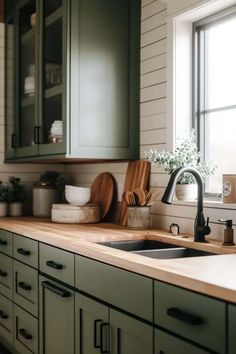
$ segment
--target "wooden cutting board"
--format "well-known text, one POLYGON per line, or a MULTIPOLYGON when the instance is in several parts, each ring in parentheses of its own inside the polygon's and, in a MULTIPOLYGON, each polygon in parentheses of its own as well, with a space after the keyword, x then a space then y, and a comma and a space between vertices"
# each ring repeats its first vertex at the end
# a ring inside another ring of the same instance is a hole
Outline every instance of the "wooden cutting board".
POLYGON ((122 197, 119 223, 124 226, 127 224, 127 204, 124 198, 124 193, 128 191, 133 191, 137 188, 142 188, 140 189, 146 190, 148 186, 149 181, 150 169, 151 166, 149 161, 143 160, 136 160, 138 161, 133 161, 129 162, 126 174, 126 177, 124 187, 124 192, 122 197))
POLYGON ((106 172, 97 176, 93 182, 91 188, 91 197, 89 203, 99 203, 101 208, 101 219, 104 219, 107 214, 109 211, 113 198, 115 186, 115 182, 113 177, 110 173, 106 172))

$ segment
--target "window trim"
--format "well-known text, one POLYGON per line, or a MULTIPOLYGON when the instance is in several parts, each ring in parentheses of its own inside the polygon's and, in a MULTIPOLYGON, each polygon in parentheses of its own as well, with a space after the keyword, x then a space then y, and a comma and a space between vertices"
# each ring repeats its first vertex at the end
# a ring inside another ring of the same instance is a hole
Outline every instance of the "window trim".
MULTIPOLYGON (((205 131, 204 127, 205 115, 212 112, 218 112, 224 110, 229 110, 236 107, 236 105, 206 109, 205 100, 205 89, 206 66, 200 64, 205 61, 205 49, 206 45, 205 30, 206 30, 220 23, 222 23, 232 18, 236 18, 236 5, 232 5, 232 6, 205 17, 193 23, 192 40, 193 45, 192 48, 192 81, 193 84, 192 89, 192 101, 193 103, 192 108, 192 127, 196 129, 198 149, 202 152, 203 160, 205 157, 205 131)), ((204 197, 211 200, 221 200, 222 196, 222 193, 208 193, 204 191, 204 197)))

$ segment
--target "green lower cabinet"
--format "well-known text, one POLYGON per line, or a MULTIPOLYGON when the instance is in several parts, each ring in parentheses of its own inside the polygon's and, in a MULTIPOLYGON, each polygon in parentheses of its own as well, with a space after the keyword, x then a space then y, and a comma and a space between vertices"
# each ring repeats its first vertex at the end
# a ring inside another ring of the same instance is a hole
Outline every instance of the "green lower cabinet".
POLYGON ((206 354, 210 353, 186 342, 173 336, 169 335, 164 332, 159 330, 155 330, 155 347, 154 354, 206 354))
POLYGON ((39 297, 40 301, 40 306, 39 310, 40 316, 40 354, 74 354, 74 292, 66 287, 45 277, 40 276, 39 283, 40 289, 40 293, 39 297))
POLYGON ((228 312, 229 326, 229 330, 228 341, 229 339, 228 346, 228 354, 235 354, 236 352, 236 306, 234 305, 228 305, 228 312))
POLYGON ((110 329, 111 333, 110 344, 111 351, 108 353, 113 354, 153 354, 153 327, 147 324, 123 314, 117 311, 110 309, 110 329))
POLYGON ((92 300, 87 297, 80 294, 76 293, 75 298, 75 349, 76 347, 75 354, 95 354, 100 353, 107 350, 109 346, 109 338, 108 322, 109 310, 107 306, 101 304, 96 301, 92 300))

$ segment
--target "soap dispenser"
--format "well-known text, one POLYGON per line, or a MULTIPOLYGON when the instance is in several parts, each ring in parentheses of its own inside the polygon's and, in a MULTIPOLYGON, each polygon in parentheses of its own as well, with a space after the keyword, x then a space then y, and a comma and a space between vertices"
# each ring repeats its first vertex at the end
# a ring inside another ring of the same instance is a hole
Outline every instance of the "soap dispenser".
POLYGON ((223 246, 234 246, 234 231, 232 227, 232 220, 230 219, 225 220, 223 219, 219 219, 220 222, 225 224, 226 226, 225 230, 224 231, 224 239, 223 246))

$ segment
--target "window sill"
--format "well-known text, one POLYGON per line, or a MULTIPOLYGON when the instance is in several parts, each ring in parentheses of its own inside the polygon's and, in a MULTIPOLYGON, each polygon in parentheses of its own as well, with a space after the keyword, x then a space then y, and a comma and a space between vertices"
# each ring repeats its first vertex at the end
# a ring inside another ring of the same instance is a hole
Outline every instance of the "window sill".
MULTIPOLYGON (((219 201, 219 202, 216 201, 204 200, 204 207, 207 208, 219 209, 232 210, 236 210, 236 203, 232 204, 234 203, 224 203, 219 201)), ((196 206, 197 201, 186 201, 174 200, 173 204, 177 205, 190 206, 196 206)))

